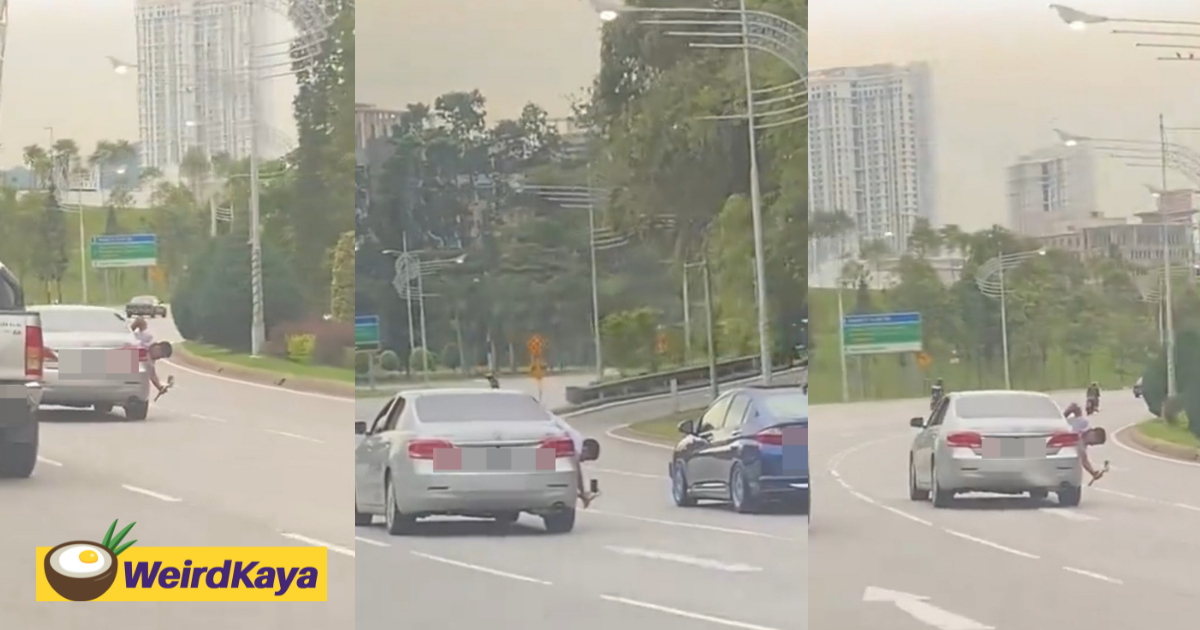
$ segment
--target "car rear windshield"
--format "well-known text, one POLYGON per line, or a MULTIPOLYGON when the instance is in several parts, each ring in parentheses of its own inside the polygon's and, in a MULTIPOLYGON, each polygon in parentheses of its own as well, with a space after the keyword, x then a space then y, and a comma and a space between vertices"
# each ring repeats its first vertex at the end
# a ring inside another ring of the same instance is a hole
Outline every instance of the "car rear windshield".
POLYGON ((415 410, 421 423, 434 423, 476 421, 510 422, 515 421, 550 421, 550 415, 534 398, 520 394, 482 391, 478 393, 426 394, 415 397, 415 410))
POLYGON ((1053 419, 1062 417, 1061 412, 1051 399, 1043 395, 1005 394, 963 396, 955 402, 955 413, 960 419, 1053 419))
POLYGON ((48 309, 40 312, 40 316, 44 330, 51 332, 101 332, 116 333, 129 331, 123 317, 118 312, 89 309, 48 309))
POLYGON ((147 305, 155 303, 155 298, 152 296, 140 296, 132 299, 131 304, 147 305))
POLYGON ((808 397, 800 391, 784 393, 774 393, 766 395, 762 398, 762 405, 769 415, 780 420, 807 420, 809 416, 808 405, 808 397))

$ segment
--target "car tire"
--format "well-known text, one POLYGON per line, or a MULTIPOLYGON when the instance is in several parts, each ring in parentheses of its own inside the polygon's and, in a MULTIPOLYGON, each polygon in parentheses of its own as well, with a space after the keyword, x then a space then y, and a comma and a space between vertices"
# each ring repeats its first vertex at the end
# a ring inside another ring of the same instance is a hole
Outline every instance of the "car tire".
POLYGON ((676 506, 681 507, 695 507, 696 501, 690 494, 684 464, 681 460, 675 460, 671 467, 672 498, 676 506))
POLYGON ((389 474, 385 479, 384 489, 385 493, 385 520, 387 534, 394 536, 402 536, 410 533, 415 525, 416 519, 400 512, 396 501, 389 474))
POLYGON ((931 464, 931 471, 930 496, 932 503, 935 508, 946 508, 951 506, 954 498, 954 492, 943 490, 939 485, 936 464, 936 459, 931 464))
POLYGON ((1029 498, 1034 501, 1043 501, 1047 499, 1049 494, 1046 490, 1039 489, 1037 490, 1032 490, 1028 492, 1029 498))
POLYGON ((1063 507, 1076 507, 1080 505, 1082 497, 1082 487, 1060 488, 1056 493, 1059 505, 1063 507))
POLYGON ((39 446, 38 427, 35 421, 31 440, 18 442, 13 440, 0 431, 0 478, 17 479, 29 478, 36 467, 39 446))
POLYGON ((134 403, 126 404, 124 408, 125 415, 128 420, 141 421, 146 420, 148 416, 149 405, 149 401, 139 401, 134 403))
POLYGON ((369 526, 373 524, 373 515, 369 513, 364 513, 359 510, 357 499, 357 491, 355 494, 355 526, 369 526))
POLYGON ((106 403, 99 403, 93 405, 93 409, 96 413, 101 414, 106 414, 111 413, 114 407, 112 404, 106 403))
POLYGON ((730 501, 735 512, 742 514, 754 513, 757 508, 757 502, 745 473, 744 468, 740 462, 736 462, 731 470, 729 482, 730 496, 730 501))
POLYGON ((909 497, 911 501, 928 501, 930 498, 930 491, 921 490, 917 484, 915 465, 910 455, 909 470, 909 497))
POLYGON ((542 516, 543 523, 547 533, 552 534, 563 534, 571 532, 574 528, 576 520, 576 510, 572 508, 546 514, 542 516))

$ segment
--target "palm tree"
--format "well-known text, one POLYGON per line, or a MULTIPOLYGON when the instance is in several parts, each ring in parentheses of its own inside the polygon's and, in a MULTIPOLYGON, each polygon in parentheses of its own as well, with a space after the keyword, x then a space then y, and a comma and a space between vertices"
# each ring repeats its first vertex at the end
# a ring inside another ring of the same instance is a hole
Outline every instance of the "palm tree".
POLYGON ((202 186, 213 171, 213 163, 209 156, 202 147, 188 147, 183 157, 180 166, 180 175, 189 182, 189 186, 198 200, 206 196, 206 191, 202 190, 202 186))
POLYGON ((882 283, 883 279, 880 273, 884 261, 892 255, 891 249, 886 240, 882 239, 875 239, 864 242, 860 247, 860 256, 865 260, 872 271, 873 275, 882 283))
POLYGON ((943 246, 942 235, 932 228, 927 218, 921 217, 915 221, 908 243, 909 250, 919 258, 924 258, 930 255, 936 255, 943 246))
POLYGON ((814 211, 809 218, 809 241, 839 237, 851 232, 855 227, 855 223, 845 211, 814 211))
POLYGON ((33 188, 40 188, 46 185, 50 178, 53 168, 48 152, 42 147, 35 144, 24 147, 23 152, 23 160, 25 164, 30 170, 33 177, 33 188))

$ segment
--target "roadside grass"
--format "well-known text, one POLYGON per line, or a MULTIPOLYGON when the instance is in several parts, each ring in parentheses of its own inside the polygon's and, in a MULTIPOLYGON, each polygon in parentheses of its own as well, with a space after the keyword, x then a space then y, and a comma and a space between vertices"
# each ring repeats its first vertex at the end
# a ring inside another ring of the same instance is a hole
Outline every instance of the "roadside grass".
POLYGON ((354 383, 354 371, 350 369, 319 365, 307 365, 271 357, 252 357, 248 355, 236 353, 224 348, 190 341, 186 341, 181 344, 184 351, 201 358, 240 367, 291 377, 311 378, 350 383, 354 383))
POLYGON ((1154 417, 1137 425, 1135 430, 1147 437, 1178 445, 1200 449, 1200 439, 1184 426, 1177 423, 1171 423, 1154 417))
POLYGON ((686 410, 664 417, 633 423, 628 428, 629 432, 644 438, 665 443, 676 443, 680 437, 678 426, 681 421, 697 419, 704 410, 703 408, 696 409, 686 410))

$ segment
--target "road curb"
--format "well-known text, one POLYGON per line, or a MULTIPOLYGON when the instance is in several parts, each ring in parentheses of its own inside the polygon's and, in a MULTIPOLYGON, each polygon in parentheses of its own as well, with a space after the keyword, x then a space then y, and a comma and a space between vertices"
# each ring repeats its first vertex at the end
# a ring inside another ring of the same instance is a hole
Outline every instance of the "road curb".
POLYGON ((1200 449, 1176 444, 1144 435, 1138 428, 1142 423, 1134 424, 1116 433, 1116 438, 1131 446, 1155 453, 1162 456, 1182 461, 1195 462, 1200 461, 1200 449))
POLYGON ((260 370, 231 364, 195 355, 180 344, 175 347, 171 361, 189 368, 255 384, 266 385, 308 393, 340 397, 351 399, 355 399, 355 386, 326 380, 277 374, 266 370, 260 370))

